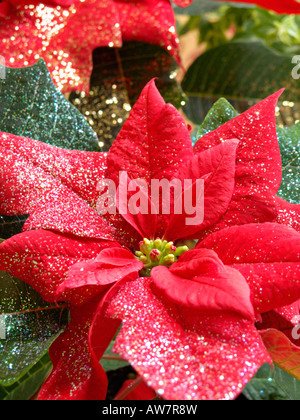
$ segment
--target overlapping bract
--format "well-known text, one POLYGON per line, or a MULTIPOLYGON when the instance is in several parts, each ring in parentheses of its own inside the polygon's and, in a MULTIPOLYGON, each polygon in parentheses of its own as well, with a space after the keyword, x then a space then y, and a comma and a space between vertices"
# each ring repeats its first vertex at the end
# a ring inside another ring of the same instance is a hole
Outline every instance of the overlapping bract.
MULTIPOLYGON (((273 95, 240 116, 199 140, 194 149, 185 122, 175 108, 164 103, 152 80, 144 89, 130 116, 108 154, 62 150, 36 141, 2 133, 0 138, 1 172, 1 212, 7 214, 31 213, 22 233, 0 244, 0 269, 7 271, 29 283, 48 301, 66 300, 70 302, 72 321, 69 328, 51 348, 54 371, 41 390, 40 399, 92 399, 105 397, 106 378, 98 362, 122 322, 123 326, 114 349, 123 356, 158 394, 171 399, 219 399, 236 397, 262 364, 272 361, 253 321, 259 320, 262 328, 265 315, 272 319, 271 314, 300 300, 300 234, 291 227, 278 223, 278 203, 276 195, 281 179, 280 154, 276 135, 275 108, 280 92, 273 95), (185 214, 132 214, 124 219, 120 214, 100 216, 95 209, 100 193, 97 189, 98 181, 108 177, 118 184, 120 170, 126 171, 130 179, 143 178, 149 184, 152 179, 204 179, 205 213, 204 222, 193 228, 185 224, 185 214), (169 268, 161 266, 152 269, 151 278, 140 278, 138 273, 144 265, 131 254, 144 235, 149 232, 149 220, 153 237, 166 235, 167 240, 200 239, 196 248, 185 253, 169 268)), ((291 316, 286 315, 286 324, 293 326, 291 316)), ((294 344, 293 350, 297 356, 298 349, 294 344)), ((268 328, 279 326, 269 323, 268 328)))

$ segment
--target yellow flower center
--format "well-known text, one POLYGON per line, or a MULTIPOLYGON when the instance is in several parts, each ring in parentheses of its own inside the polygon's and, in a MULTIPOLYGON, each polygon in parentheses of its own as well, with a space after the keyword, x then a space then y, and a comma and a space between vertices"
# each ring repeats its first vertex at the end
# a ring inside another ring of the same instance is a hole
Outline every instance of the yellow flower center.
POLYGON ((185 245, 176 247, 173 242, 169 242, 165 240, 158 238, 154 240, 150 240, 145 237, 139 244, 140 250, 135 252, 135 257, 145 265, 141 273, 142 276, 146 277, 150 276, 151 269, 156 266, 163 265, 168 267, 178 260, 179 257, 185 252, 189 250, 189 247, 185 245))

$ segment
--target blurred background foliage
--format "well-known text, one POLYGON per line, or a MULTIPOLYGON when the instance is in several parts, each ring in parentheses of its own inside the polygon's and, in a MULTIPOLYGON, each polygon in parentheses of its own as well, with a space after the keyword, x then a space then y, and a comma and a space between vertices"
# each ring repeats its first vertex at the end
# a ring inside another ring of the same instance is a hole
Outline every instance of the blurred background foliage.
MULTIPOLYGON (((178 19, 178 30, 179 36, 183 36, 188 32, 195 30, 198 32, 198 43, 205 43, 207 50, 234 40, 253 42, 254 41, 261 41, 267 46, 283 54, 299 54, 300 36, 300 15, 279 15, 274 12, 268 11, 255 6, 247 5, 238 6, 230 4, 219 3, 211 5, 211 2, 201 0, 195 2, 192 9, 184 9, 183 11, 188 13, 188 19, 182 24, 182 20, 178 19)), ((175 8, 176 13, 180 12, 175 8)))
POLYGON ((281 127, 292 126, 300 121, 300 71, 296 72, 296 64, 300 62, 300 15, 280 15, 249 4, 216 2, 208 0, 195 0, 190 7, 183 9, 174 7, 177 19, 177 27, 181 43, 185 72, 179 72, 178 79, 187 98, 187 103, 183 108, 184 114, 189 122, 195 125, 200 125, 216 101, 223 97, 227 99, 238 112, 243 112, 256 103, 284 87, 285 91, 281 97, 276 112, 277 123, 281 127))

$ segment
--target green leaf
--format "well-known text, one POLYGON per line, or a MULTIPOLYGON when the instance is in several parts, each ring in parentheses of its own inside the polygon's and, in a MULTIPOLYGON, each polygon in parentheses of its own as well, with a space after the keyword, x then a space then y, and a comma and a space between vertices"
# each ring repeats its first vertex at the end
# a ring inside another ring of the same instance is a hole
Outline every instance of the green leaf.
POLYGON ((300 203, 300 123, 293 126, 285 128, 278 127, 277 131, 282 160, 282 169, 283 177, 281 186, 278 195, 284 199, 292 203, 300 203))
MULTIPOLYGON (((103 368, 106 372, 118 369, 124 367, 129 366, 129 364, 127 361, 123 360, 115 360, 104 358, 101 360, 101 364, 103 368)), ((112 349, 114 345, 114 339, 110 344, 105 354, 105 356, 112 357, 117 356, 116 354, 112 352, 112 349)))
POLYGON ((40 59, 35 65, 29 67, 19 68, 5 68, 5 78, 0 80, 0 131, 11 133, 17 135, 34 139, 63 148, 93 151, 99 150, 97 137, 85 119, 71 103, 58 91, 53 82, 44 60, 40 59))
POLYGON ((300 381, 281 369, 279 367, 275 366, 274 371, 274 379, 275 381, 285 394, 286 395, 286 399, 293 400, 300 400, 300 381))
POLYGON ((47 352, 22 378, 21 378, 16 382, 12 385, 6 387, 0 386, 0 400, 11 400, 16 401, 23 400, 28 400, 34 396, 38 391, 41 386, 47 377, 52 368, 52 364, 49 356, 47 352))
POLYGON ((220 98, 213 106, 205 118, 198 131, 197 137, 200 138, 210 132, 215 130, 230 120, 236 117, 238 113, 228 101, 224 98, 220 98))
POLYGON ((22 378, 27 371, 47 352, 49 347, 67 325, 68 321, 68 311, 65 305, 60 305, 50 304, 44 301, 35 290, 22 281, 11 276, 7 272, 0 271, 0 318, 1 322, 0 329, 0 385, 5 386, 11 385, 22 378))
MULTIPOLYGON (((298 81, 293 79, 291 73, 293 68, 292 57, 282 55, 266 47, 260 42, 231 42, 208 51, 195 60, 187 72, 182 83, 182 87, 189 100, 184 110, 189 118, 194 122, 200 124, 214 101, 221 97, 226 97, 240 113, 244 111, 251 105, 263 99, 285 86, 285 91, 281 98, 283 102, 290 101, 294 104, 300 102, 300 86, 298 81)), ((296 121, 296 116, 288 116, 296 121)), ((292 110, 290 106, 288 110, 290 114, 292 110)), ((297 110, 297 104, 293 109, 297 110)))
POLYGON ((300 381, 299 381, 279 368, 275 366, 273 372, 270 365, 266 364, 261 368, 253 379, 248 383, 243 392, 244 396, 249 400, 300 400, 300 381))
POLYGON ((104 150, 108 150, 128 116, 132 107, 136 102, 143 88, 153 78, 157 76, 156 85, 166 102, 171 103, 178 108, 182 106, 184 99, 183 93, 175 78, 178 65, 172 56, 161 47, 145 43, 132 41, 124 43, 122 48, 97 48, 93 54, 93 71, 90 82, 90 92, 87 96, 83 91, 70 94, 70 100, 86 118, 98 135, 99 141, 104 150))

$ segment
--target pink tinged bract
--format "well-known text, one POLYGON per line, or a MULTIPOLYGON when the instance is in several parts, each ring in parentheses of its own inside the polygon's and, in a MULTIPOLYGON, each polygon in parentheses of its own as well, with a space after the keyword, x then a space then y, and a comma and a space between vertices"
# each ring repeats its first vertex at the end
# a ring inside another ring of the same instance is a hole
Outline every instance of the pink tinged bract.
POLYGON ((294 377, 300 380, 300 353, 299 348, 288 339, 284 333, 275 329, 270 329, 260 332, 265 345, 269 352, 275 364, 287 372, 294 377))
POLYGON ((38 181, 38 175, 34 175, 36 170, 41 170, 43 175, 39 174, 42 180, 47 180, 47 175, 52 179, 48 181, 51 189, 53 187, 51 184, 55 179, 75 193, 93 207, 95 207, 98 197, 97 184, 104 176, 106 168, 107 153, 95 152, 87 152, 75 150, 68 150, 49 145, 39 141, 26 138, 7 133, 0 133, 0 148, 1 158, 3 163, 1 169, 1 214, 9 214, 30 211, 40 197, 38 194, 39 190, 46 189, 47 184, 43 186, 39 186, 38 181), (10 190, 12 190, 11 194, 15 194, 14 199, 9 202, 10 194, 10 190), (26 165, 28 173, 32 172, 31 176, 21 172, 26 170, 26 165), (18 173, 14 166, 18 166, 20 172, 18 177, 18 173), (21 197, 16 196, 20 190, 21 197), (8 213, 5 212, 6 208, 8 213))
POLYGON ((106 154, 66 150, 45 144, 34 140, 28 139, 5 133, 0 133, 0 154, 2 161, 2 166, 0 174, 1 185, 0 198, 0 208, 1 214, 11 215, 26 214, 33 215, 26 223, 25 229, 46 229, 59 231, 63 233, 102 239, 111 239, 115 232, 114 228, 107 223, 95 210, 97 195, 97 182, 103 177, 106 166, 106 154))
POLYGON ((266 313, 262 314, 261 319, 256 325, 258 329, 262 331, 276 328, 278 330, 284 333, 288 339, 300 349, 300 299, 291 305, 289 305, 279 308, 273 310, 266 313))

